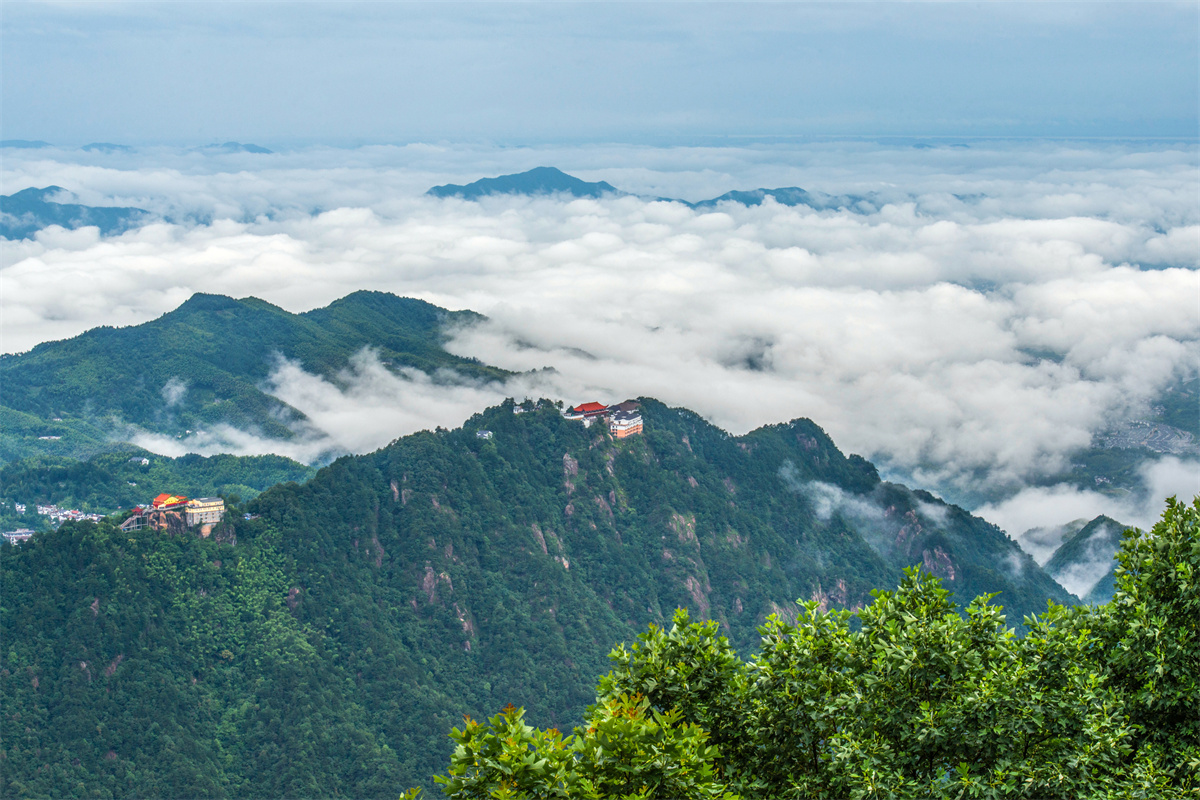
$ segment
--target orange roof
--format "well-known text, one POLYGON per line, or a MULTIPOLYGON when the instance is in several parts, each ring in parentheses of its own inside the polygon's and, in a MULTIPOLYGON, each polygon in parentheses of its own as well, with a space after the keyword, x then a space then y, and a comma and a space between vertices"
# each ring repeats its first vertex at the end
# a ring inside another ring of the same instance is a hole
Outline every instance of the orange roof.
POLYGON ((584 413, 602 411, 608 410, 606 406, 597 402, 590 402, 579 405, 571 410, 580 413, 584 413))
POLYGON ((188 498, 183 496, 179 496, 163 493, 156 497, 152 502, 152 506, 156 508, 181 504, 187 502, 188 498))

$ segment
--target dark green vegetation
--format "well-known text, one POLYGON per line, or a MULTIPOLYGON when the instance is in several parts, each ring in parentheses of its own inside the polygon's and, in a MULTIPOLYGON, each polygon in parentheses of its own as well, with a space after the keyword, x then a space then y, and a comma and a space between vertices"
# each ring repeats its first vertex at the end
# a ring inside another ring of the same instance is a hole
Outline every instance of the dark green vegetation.
MULTIPOLYGON (((580 720, 610 648, 685 607, 696 618, 710 618, 740 647, 750 647, 768 616, 796 620, 798 597, 824 608, 861 608, 874 587, 898 584, 907 565, 922 564, 964 600, 990 590, 1016 615, 1043 611, 1046 599, 1071 599, 998 529, 925 493, 882 482, 868 461, 842 455, 817 425, 802 419, 733 438, 691 413, 644 400, 645 435, 614 441, 603 428, 565 420, 549 402, 516 407, 510 402, 473 417, 461 430, 414 433, 371 455, 341 458, 304 483, 274 486, 247 505, 260 519, 237 520, 208 539, 115 531, 112 524, 71 524, 0 552, 3 585, 0 730, 6 754, 2 795, 325 796, 387 797, 444 769, 454 744, 444 735, 467 714, 490 715, 510 702, 524 706, 532 724, 568 728, 580 720)), ((702 758, 696 737, 678 742, 673 724, 617 704, 594 721, 618 740, 625 724, 658 725, 666 751, 702 758)))
POLYGON ((31 238, 37 231, 52 225, 57 225, 70 229, 74 229, 86 226, 97 226, 103 235, 117 234, 148 222, 151 215, 142 209, 125 207, 98 207, 56 202, 52 199, 65 191, 59 186, 50 186, 41 189, 32 187, 12 194, 0 196, 0 237, 11 239, 31 238))
POLYGON ((450 312, 424 302, 380 292, 359 291, 322 308, 300 314, 291 313, 256 298, 234 299, 217 295, 196 294, 176 310, 143 325, 120 328, 100 327, 68 340, 45 343, 24 354, 0 356, 0 463, 39 454, 85 458, 133 435, 130 426, 175 437, 223 424, 274 438, 290 439, 305 422, 304 416, 262 388, 281 357, 298 362, 304 369, 340 384, 353 356, 369 346, 387 368, 415 368, 443 380, 500 378, 508 373, 451 355, 441 348, 448 328, 483 319, 472 312, 450 312))
POLYGON ((0 512, 0 526, 32 525, 44 520, 31 513, 35 504, 50 505, 97 513, 110 513, 148 502, 159 493, 168 492, 193 497, 220 496, 249 500, 276 483, 303 482, 316 472, 313 468, 277 455, 247 456, 218 455, 207 457, 192 454, 172 459, 138 449, 97 455, 86 461, 51 457, 30 458, 0 467, 0 499, 6 501, 0 512), (25 504, 30 510, 23 519, 12 518, 14 501, 25 504))
POLYGON ((1164 424, 1188 432, 1200 440, 1200 378, 1192 375, 1169 386, 1159 397, 1159 401, 1153 408, 1149 421, 1164 424))
POLYGON ((122 534, 109 525, 69 523, 18 547, 0 547, 3 576, 3 715, 0 726, 4 749, 0 794, 5 797, 263 797, 394 796, 397 782, 411 776, 398 756, 373 737, 368 716, 355 695, 353 654, 339 649, 333 636, 297 620, 288 603, 295 566, 268 535, 237 547, 191 536, 170 538, 148 530, 122 534))
POLYGON ((653 626, 630 648, 618 646, 585 725, 569 737, 523 724, 521 709, 509 708, 482 725, 469 719, 451 735, 459 744, 443 782, 449 797, 826 798, 1186 798, 1200 791, 1200 508, 1200 498, 1189 507, 1173 501, 1149 535, 1129 530, 1121 543, 1115 599, 1099 607, 1052 607, 1017 640, 988 596, 978 597, 960 616, 937 578, 911 570, 895 592, 879 592, 852 627, 850 611, 825 611, 809 601, 795 623, 773 616, 763 627, 759 653, 747 662, 737 656, 714 622, 695 623, 681 610, 669 629, 653 626))

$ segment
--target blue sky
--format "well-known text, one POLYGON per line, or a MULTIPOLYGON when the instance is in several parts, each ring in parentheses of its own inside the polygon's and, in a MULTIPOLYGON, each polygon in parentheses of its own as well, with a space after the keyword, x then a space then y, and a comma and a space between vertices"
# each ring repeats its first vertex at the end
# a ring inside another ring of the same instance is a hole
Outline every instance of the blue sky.
POLYGON ((92 142, 199 144, 233 139, 283 147, 307 144, 478 140, 506 144, 547 142, 728 143, 787 137, 859 136, 1196 138, 1200 120, 1200 14, 1196 3, 653 3, 487 4, 343 3, 7 3, 3 3, 3 138, 41 139, 66 145, 92 142))

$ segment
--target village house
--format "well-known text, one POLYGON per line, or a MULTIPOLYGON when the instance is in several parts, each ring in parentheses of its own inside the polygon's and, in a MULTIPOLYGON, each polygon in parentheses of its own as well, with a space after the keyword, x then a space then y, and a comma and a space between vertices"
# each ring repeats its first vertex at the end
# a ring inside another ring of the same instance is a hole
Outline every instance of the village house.
POLYGON ((89 513, 74 509, 63 509, 54 504, 46 505, 36 504, 36 513, 41 516, 47 516, 53 524, 59 524, 69 521, 100 521, 104 515, 96 513, 89 513))
POLYGON ((33 536, 34 532, 32 529, 24 528, 2 533, 3 540, 13 545, 16 545, 29 540, 33 536))

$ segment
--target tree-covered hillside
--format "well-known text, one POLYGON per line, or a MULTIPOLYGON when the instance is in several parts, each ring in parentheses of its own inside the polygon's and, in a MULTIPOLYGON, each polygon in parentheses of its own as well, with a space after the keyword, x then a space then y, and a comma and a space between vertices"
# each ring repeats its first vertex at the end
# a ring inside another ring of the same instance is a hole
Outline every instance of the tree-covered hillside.
POLYGON ((448 797, 631 798, 854 798, 858 800, 917 797, 944 800, 1012 798, 1194 798, 1200 790, 1200 500, 1188 506, 1170 498, 1162 519, 1148 534, 1129 529, 1121 540, 1116 597, 1098 607, 1050 607, 1022 639, 1014 638, 1001 611, 981 595, 959 615, 936 577, 913 569, 895 591, 882 591, 856 616, 845 610, 824 611, 809 601, 795 624, 772 615, 761 629, 760 651, 751 661, 740 658, 713 622, 693 623, 682 609, 669 629, 653 625, 631 647, 619 646, 610 655, 614 669, 599 681, 597 701, 571 735, 525 725, 522 709, 510 706, 482 724, 469 718, 450 735, 459 745, 441 782, 448 797))
POLYGON ((369 455, 341 458, 304 483, 275 486, 248 504, 259 519, 237 520, 212 539, 117 534, 111 524, 71 524, 0 552, 3 586, 2 734, 9 746, 5 794, 82 795, 99 787, 113 794, 395 797, 400 786, 424 783, 445 767, 453 744, 445 735, 467 713, 482 717, 510 703, 526 707, 530 723, 567 729, 580 721, 610 648, 686 607, 695 619, 713 619, 738 647, 757 643, 756 628, 771 614, 795 620, 797 597, 823 608, 861 608, 874 588, 897 586, 907 565, 921 564, 963 600, 995 591, 1013 619, 1071 599, 998 529, 925 493, 882 482, 868 461, 841 453, 817 425, 802 419, 732 437, 692 413, 643 400, 644 434, 615 441, 603 427, 566 420, 551 402, 500 405, 475 416, 459 430, 415 433, 369 455))
POLYGON ((443 351, 446 328, 482 319, 471 311, 450 312, 424 302, 380 292, 359 291, 316 310, 296 315, 253 297, 238 300, 218 295, 196 294, 177 309, 143 325, 121 328, 99 327, 72 339, 41 344, 27 353, 0 356, 0 463, 38 454, 83 458, 109 448, 127 434, 127 425, 178 437, 222 423, 275 438, 289 438, 304 415, 264 391, 263 385, 281 357, 299 362, 304 369, 336 382, 354 354, 368 347, 376 351, 381 362, 392 369, 413 368, 434 375, 445 368, 474 379, 492 379, 507 373, 443 351))
POLYGON ((1058 547, 1043 567, 1056 581, 1080 598, 1098 597, 1100 602, 1106 602, 1111 598, 1115 583, 1115 557, 1121 545, 1122 533, 1128 526, 1102 514, 1091 520, 1058 547))
POLYGON ((101 207, 55 202, 56 198, 70 194, 60 186, 49 186, 44 188, 30 187, 10 195, 0 195, 0 237, 12 240, 32 238, 39 230, 54 225, 75 229, 86 226, 96 226, 102 235, 118 234, 151 221, 153 215, 141 209, 128 207, 101 207))
POLYGON ((175 458, 165 457, 135 448, 97 455, 86 461, 51 457, 35 457, 11 463, 0 469, 0 524, 18 524, 8 518, 16 502, 28 506, 25 524, 38 522, 28 518, 36 503, 105 514, 145 503, 163 491, 193 497, 221 495, 247 501, 273 485, 290 481, 301 482, 315 474, 315 469, 281 456, 236 456, 224 454, 207 457, 191 454, 175 458))

